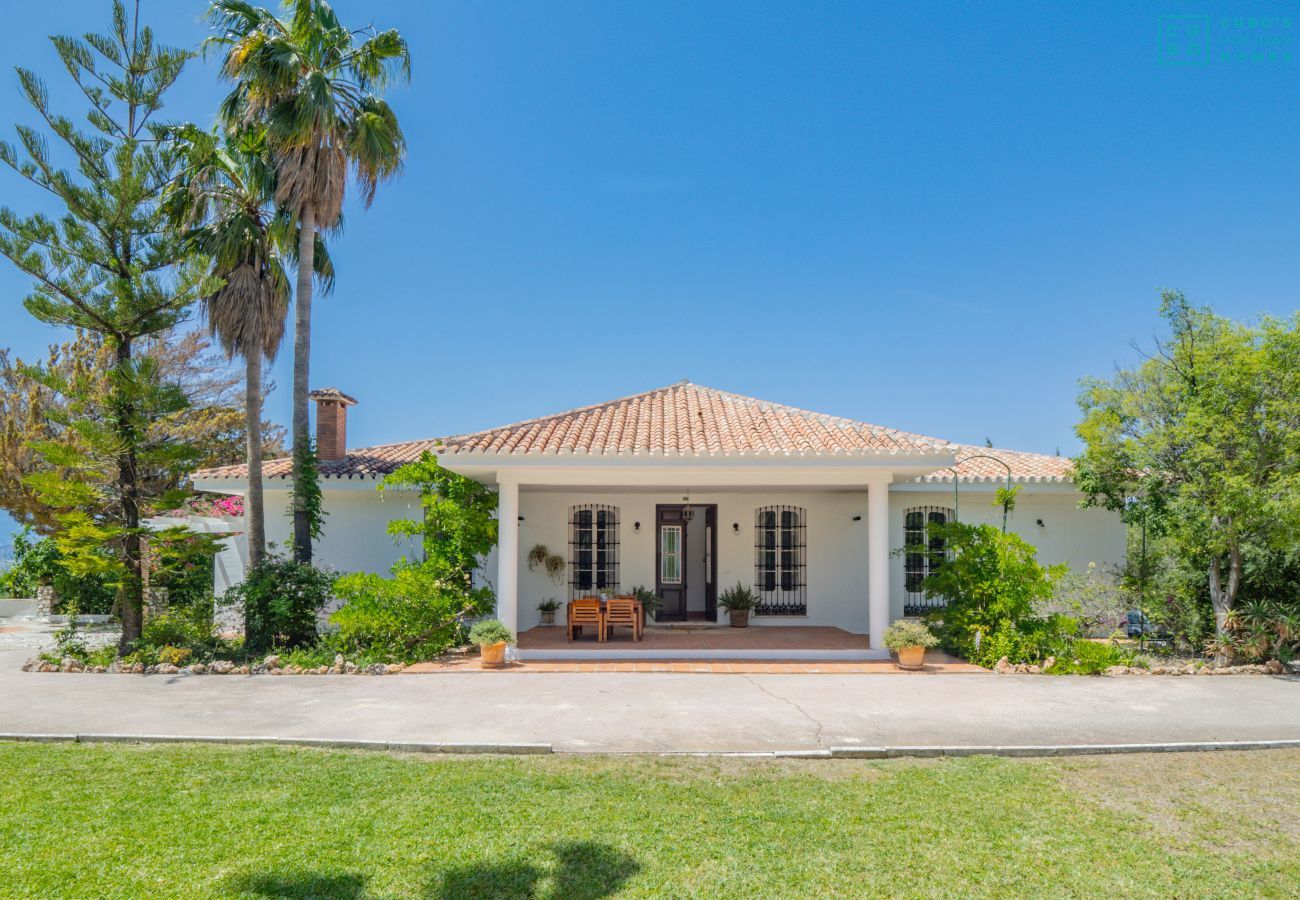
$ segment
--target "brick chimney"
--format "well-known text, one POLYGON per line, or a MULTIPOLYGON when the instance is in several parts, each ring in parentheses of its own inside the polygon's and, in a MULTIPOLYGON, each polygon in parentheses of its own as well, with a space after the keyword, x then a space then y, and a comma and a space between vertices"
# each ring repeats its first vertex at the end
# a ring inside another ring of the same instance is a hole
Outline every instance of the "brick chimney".
POLYGON ((324 461, 342 460, 346 455, 347 443, 346 427, 348 407, 357 403, 355 399, 332 387, 313 391, 308 395, 317 405, 316 447, 318 459, 324 461))

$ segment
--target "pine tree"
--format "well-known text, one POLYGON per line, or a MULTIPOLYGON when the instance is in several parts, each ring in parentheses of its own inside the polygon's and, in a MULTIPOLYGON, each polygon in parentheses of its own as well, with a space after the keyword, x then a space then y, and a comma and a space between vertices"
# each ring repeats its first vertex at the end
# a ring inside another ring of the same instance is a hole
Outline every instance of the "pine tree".
POLYGON ((177 166, 157 116, 191 53, 156 44, 151 29, 141 24, 138 0, 129 16, 121 0, 114 0, 109 33, 51 37, 57 56, 90 105, 84 127, 51 109, 46 86, 33 71, 18 69, 20 90, 43 124, 16 126, 20 149, 0 142, 0 161, 43 190, 62 208, 56 218, 0 208, 0 252, 35 282, 23 303, 39 320, 99 335, 110 355, 107 394, 96 391, 94 373, 66 375, 43 369, 28 374, 63 400, 56 422, 58 437, 36 445, 55 471, 35 476, 31 482, 46 503, 60 512, 60 548, 79 566, 112 565, 118 575, 124 651, 139 636, 143 609, 142 517, 195 455, 188 445, 159 439, 149 426, 160 417, 178 414, 187 405, 181 389, 162 380, 156 360, 137 356, 138 343, 179 323, 196 299, 201 273, 189 266, 181 239, 167 224, 159 201, 177 166), (110 559, 90 551, 99 545, 113 550, 110 559), (51 136, 59 141, 59 158, 48 147, 51 136), (57 161, 64 155, 73 163, 69 170, 57 161))

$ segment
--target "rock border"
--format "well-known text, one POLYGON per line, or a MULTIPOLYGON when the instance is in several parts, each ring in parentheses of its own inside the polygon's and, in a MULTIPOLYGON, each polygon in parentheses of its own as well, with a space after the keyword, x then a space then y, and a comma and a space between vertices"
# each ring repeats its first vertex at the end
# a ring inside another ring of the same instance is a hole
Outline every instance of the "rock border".
MULTIPOLYGON (((1103 675, 1110 677, 1129 675, 1140 676, 1192 676, 1263 675, 1277 676, 1292 674, 1285 663, 1275 659, 1263 664, 1248 664, 1220 667, 1191 663, 1167 666, 1155 665, 1148 668, 1136 666, 1110 666, 1103 675)), ((1000 675, 1021 674, 1038 675, 1052 673, 1047 672, 1055 662, 1055 657, 1049 657, 1042 665, 1021 663, 1013 665, 1005 655, 993 667, 992 672, 1000 675)))
POLYGON ((195 675, 359 675, 378 676, 399 674, 407 668, 406 664, 398 663, 394 664, 376 663, 363 666, 344 659, 343 655, 335 655, 334 665, 314 667, 283 666, 279 655, 272 654, 257 664, 237 664, 228 660, 217 660, 210 663, 198 663, 182 666, 167 663, 145 666, 142 662, 124 666, 119 660, 108 666, 89 666, 72 657, 65 657, 57 664, 37 657, 22 665, 22 671, 47 673, 54 672, 90 674, 195 675))

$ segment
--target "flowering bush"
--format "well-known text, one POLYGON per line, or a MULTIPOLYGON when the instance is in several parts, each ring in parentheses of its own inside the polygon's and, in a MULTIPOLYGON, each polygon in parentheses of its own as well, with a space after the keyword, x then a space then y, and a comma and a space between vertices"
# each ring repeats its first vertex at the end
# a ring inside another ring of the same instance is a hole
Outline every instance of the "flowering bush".
POLYGON ((165 515, 180 517, 196 516, 200 517, 239 518, 244 516, 244 497, 234 495, 223 495, 217 496, 205 495, 190 498, 179 508, 167 511, 165 515))

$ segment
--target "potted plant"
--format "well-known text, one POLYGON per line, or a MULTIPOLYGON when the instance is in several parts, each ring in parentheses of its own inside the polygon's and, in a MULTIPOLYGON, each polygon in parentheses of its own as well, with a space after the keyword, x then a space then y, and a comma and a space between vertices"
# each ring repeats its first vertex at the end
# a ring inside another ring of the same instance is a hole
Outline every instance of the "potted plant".
POLYGON ((549 598, 537 604, 536 609, 541 613, 541 624, 544 626, 554 626, 556 611, 560 608, 560 604, 555 598, 549 598))
POLYGON ((924 657, 926 649, 933 647, 939 642, 925 624, 919 621, 903 619, 894 622, 886 630, 883 637, 884 646, 897 654, 897 664, 900 669, 909 670, 920 670, 924 668, 924 657))
POLYGON ((505 653, 507 645, 515 643, 515 636, 503 623, 495 619, 488 619, 477 622, 471 629, 469 636, 471 642, 480 646, 481 667, 493 669, 503 668, 505 664, 505 653))
POLYGON ((651 590, 643 586, 636 586, 632 591, 641 605, 642 615, 642 626, 643 628, 647 617, 654 619, 662 605, 662 599, 651 590))
POLYGON ((736 586, 725 591, 718 597, 717 605, 727 610, 732 627, 748 627, 750 614, 759 604, 759 597, 752 589, 737 582, 736 586))

